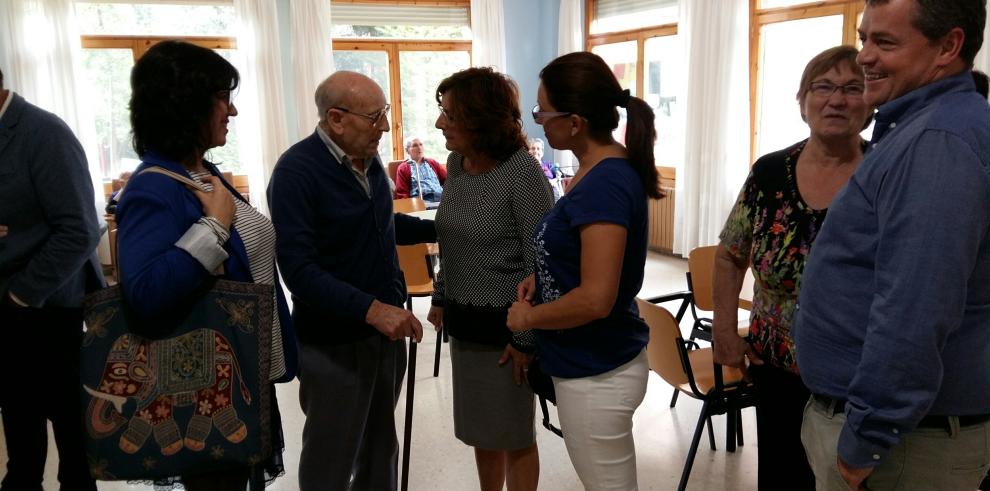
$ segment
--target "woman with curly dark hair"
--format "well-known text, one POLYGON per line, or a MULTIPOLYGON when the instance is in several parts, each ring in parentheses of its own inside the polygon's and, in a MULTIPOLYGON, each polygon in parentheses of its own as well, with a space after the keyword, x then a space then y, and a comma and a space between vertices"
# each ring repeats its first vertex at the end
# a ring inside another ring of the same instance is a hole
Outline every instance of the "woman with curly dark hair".
POLYGON ((521 380, 530 361, 528 333, 512 335, 506 326, 507 311, 515 297, 515 285, 532 272, 533 252, 530 241, 536 222, 553 205, 552 193, 537 161, 528 154, 522 127, 517 86, 509 78, 488 68, 470 68, 454 74, 441 82, 436 93, 440 114, 435 125, 446 137, 448 176, 435 220, 441 254, 440 269, 434 284, 433 304, 428 318, 435 326, 447 328, 451 341, 455 436, 474 448, 482 490, 501 490, 504 483, 511 491, 536 489, 539 476, 539 459, 535 440, 533 391, 521 380))
POLYGON ((596 54, 581 52, 560 56, 542 69, 537 101, 531 116, 542 126, 551 147, 573 151, 581 165, 564 195, 536 228, 535 274, 518 284, 517 300, 509 310, 508 325, 514 331, 535 330, 541 368, 553 378, 561 427, 570 459, 586 490, 628 490, 637 488, 635 448, 632 429, 633 415, 645 396, 648 372, 645 350, 649 329, 638 314, 635 298, 642 285, 647 251, 647 198, 661 198, 653 155, 654 113, 647 103, 622 89, 606 63, 596 54), (619 122, 618 108, 626 108, 628 118, 624 146, 612 137, 619 122))
MULTIPOLYGON (((134 146, 143 161, 128 182, 117 209, 118 253, 124 299, 138 317, 157 319, 196 296, 213 276, 236 281, 273 285, 277 311, 273 323, 269 381, 289 381, 294 375, 294 347, 288 310, 275 271, 275 232, 270 220, 253 208, 222 176, 217 166, 203 158, 208 149, 225 145, 229 118, 238 115, 231 98, 239 83, 238 71, 214 51, 179 41, 164 41, 153 46, 134 66, 131 76, 132 95, 130 105, 134 146), (161 168, 196 181, 203 189, 192 190, 171 177, 146 170, 161 168)), ((282 473, 281 456, 282 448, 281 425, 272 389, 271 412, 272 457, 256 465, 196 475, 183 475, 163 484, 172 484, 180 479, 187 490, 243 490, 250 480, 253 490, 282 473)), ((197 451, 191 423, 184 440, 186 448, 197 451)), ((173 432, 155 429, 156 438, 168 439, 173 432)))

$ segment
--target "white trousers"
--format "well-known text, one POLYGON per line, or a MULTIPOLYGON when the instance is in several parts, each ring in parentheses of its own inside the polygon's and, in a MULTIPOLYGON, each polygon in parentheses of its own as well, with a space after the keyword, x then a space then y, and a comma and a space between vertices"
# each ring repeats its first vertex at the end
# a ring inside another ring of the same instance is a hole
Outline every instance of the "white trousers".
POLYGON ((645 397, 649 371, 645 349, 633 360, 611 371, 595 376, 571 379, 553 377, 558 405, 558 415, 569 457, 586 490, 615 490, 628 491, 637 489, 636 455, 633 434, 633 414, 645 397))

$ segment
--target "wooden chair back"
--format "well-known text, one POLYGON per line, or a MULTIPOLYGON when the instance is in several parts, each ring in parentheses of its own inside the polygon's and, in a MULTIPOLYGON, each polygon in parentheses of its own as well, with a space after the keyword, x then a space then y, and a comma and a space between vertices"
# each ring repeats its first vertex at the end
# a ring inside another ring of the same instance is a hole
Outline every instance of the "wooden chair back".
POLYGON ((678 345, 681 341, 681 333, 676 320, 669 311, 662 307, 637 298, 637 303, 640 315, 645 321, 649 327, 649 341, 647 347, 647 354, 650 369, 658 374, 665 381, 676 389, 689 382, 681 361, 678 345))
POLYGON ((250 190, 249 179, 247 175, 241 174, 232 176, 231 184, 236 190, 240 194, 247 200, 250 201, 250 190))
POLYGON ((387 171, 389 176, 393 182, 396 181, 397 171, 398 166, 406 160, 395 160, 391 161, 387 164, 387 171))
POLYGON ((433 285, 429 267, 428 255, 429 255, 428 249, 426 244, 415 244, 406 246, 397 246, 397 250, 400 268, 403 273, 407 287, 410 296, 424 296, 432 294, 433 285))
POLYGON ((714 311, 713 294, 713 279, 715 260, 715 254, 717 250, 717 246, 707 246, 693 249, 689 254, 688 265, 691 281, 691 289, 694 299, 694 303, 697 308, 706 311, 714 311))
POLYGON ((402 198, 393 200, 393 211, 396 213, 408 213, 416 211, 422 211, 427 209, 427 206, 421 197, 413 197, 411 198, 402 198))

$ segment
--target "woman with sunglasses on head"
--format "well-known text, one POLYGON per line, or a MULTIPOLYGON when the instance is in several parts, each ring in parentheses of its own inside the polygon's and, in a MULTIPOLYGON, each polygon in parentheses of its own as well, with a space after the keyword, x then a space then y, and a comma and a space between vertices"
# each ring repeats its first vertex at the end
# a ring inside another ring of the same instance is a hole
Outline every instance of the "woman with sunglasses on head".
POLYGON ((790 327, 797 300, 804 265, 833 197, 844 186, 862 159, 866 144, 859 133, 869 125, 872 109, 863 101, 864 73, 856 62, 857 50, 850 46, 839 46, 825 50, 810 60, 802 74, 797 95, 800 113, 810 128, 810 137, 787 148, 758 158, 723 228, 715 258, 713 336, 715 362, 747 370, 755 385, 759 465, 758 477, 759 489, 815 489, 815 479, 807 460, 801 440, 801 427, 805 405, 811 395, 800 379, 790 327), (737 335, 739 296, 747 267, 751 267, 755 280, 748 340, 737 335))
POLYGON ((605 62, 596 54, 580 52, 558 57, 541 70, 537 104, 532 117, 541 125, 552 148, 571 150, 579 160, 579 168, 566 193, 535 228, 536 261, 535 273, 517 286, 517 300, 509 311, 508 326, 514 331, 534 329, 542 369, 553 378, 561 427, 570 459, 586 490, 637 489, 636 460, 631 418, 645 395, 648 372, 645 350, 649 329, 640 317, 634 300, 642 284, 647 251, 647 199, 661 197, 653 155, 654 113, 644 101, 623 90, 605 62), (612 138, 619 121, 618 107, 627 110, 626 147, 612 138))
POLYGON ((439 329, 441 325, 450 334, 455 436, 474 449, 482 490, 521 490, 536 490, 539 476, 539 462, 534 423, 534 393, 523 380, 533 346, 525 333, 514 335, 506 328, 507 309, 515 299, 515 284, 532 273, 533 251, 530 241, 535 225, 553 203, 549 185, 535 159, 527 153, 516 84, 506 76, 487 68, 471 68, 455 73, 441 82, 436 92, 440 113, 435 126, 443 131, 449 155, 447 180, 435 220, 441 259, 428 319, 439 329))
MULTIPOLYGON (((167 317, 168 313, 193 301, 213 277, 273 286, 273 304, 277 306, 272 327, 269 381, 288 381, 294 377, 295 341, 290 329, 292 323, 275 268, 275 231, 270 220, 249 204, 222 176, 218 167, 205 159, 207 150, 226 145, 229 119, 239 114, 230 97, 239 84, 238 70, 214 51, 180 41, 163 41, 150 48, 136 63, 131 74, 130 116, 135 150, 142 161, 126 185, 116 212, 121 283, 125 300, 136 316, 151 321, 167 317), (160 172, 159 168, 190 179, 202 187, 195 190, 160 172)), ((182 452, 220 452, 208 444, 220 437, 235 443, 247 429, 231 410, 230 399, 218 392, 213 401, 198 408, 187 428, 179 428, 174 420, 155 421, 151 414, 133 417, 125 435, 153 432, 155 444, 162 445, 164 456, 182 452)), ((254 465, 227 467, 218 464, 213 471, 181 476, 155 483, 157 487, 181 484, 188 490, 244 490, 249 482, 253 491, 283 473, 281 425, 273 387, 270 401, 255 401, 261 408, 270 407, 270 413, 260 419, 270 427, 272 453, 254 465)), ((157 407, 156 417, 168 414, 169 407, 157 407)))

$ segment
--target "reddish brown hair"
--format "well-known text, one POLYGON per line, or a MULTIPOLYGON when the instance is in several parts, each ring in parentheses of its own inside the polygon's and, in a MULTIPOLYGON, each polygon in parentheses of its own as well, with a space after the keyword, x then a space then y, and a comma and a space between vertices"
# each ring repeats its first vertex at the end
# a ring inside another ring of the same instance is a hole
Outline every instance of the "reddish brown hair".
POLYGON ((487 67, 477 67, 463 70, 453 74, 442 81, 436 90, 436 99, 439 104, 442 96, 448 94, 451 101, 449 111, 450 123, 464 129, 469 135, 472 147, 480 153, 499 161, 505 160, 518 150, 526 147, 526 141, 523 133, 517 85, 510 78, 487 67))

